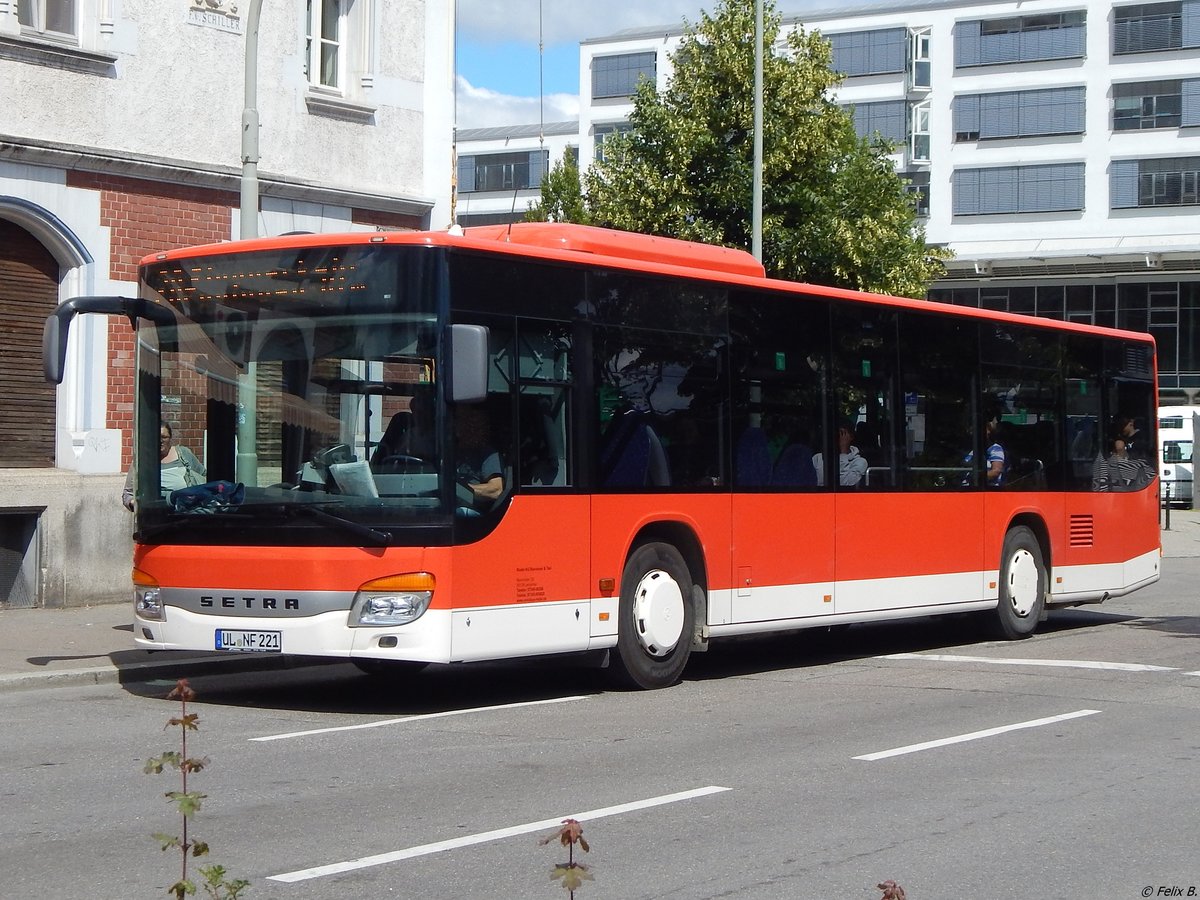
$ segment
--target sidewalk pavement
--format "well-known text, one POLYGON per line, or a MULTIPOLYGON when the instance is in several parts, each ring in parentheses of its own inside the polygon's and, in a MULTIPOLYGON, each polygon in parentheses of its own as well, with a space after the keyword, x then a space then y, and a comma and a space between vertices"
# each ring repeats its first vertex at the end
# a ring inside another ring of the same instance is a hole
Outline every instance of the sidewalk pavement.
MULTIPOLYGON (((173 680, 202 674, 229 673, 300 667, 328 662, 311 657, 171 651, 158 653, 134 648, 131 602, 65 609, 22 609, 0 610, 0 692, 70 685, 146 682, 155 679, 173 680)), ((1164 557, 1200 557, 1200 510, 1174 510, 1170 513, 1170 529, 1161 532, 1164 557)))

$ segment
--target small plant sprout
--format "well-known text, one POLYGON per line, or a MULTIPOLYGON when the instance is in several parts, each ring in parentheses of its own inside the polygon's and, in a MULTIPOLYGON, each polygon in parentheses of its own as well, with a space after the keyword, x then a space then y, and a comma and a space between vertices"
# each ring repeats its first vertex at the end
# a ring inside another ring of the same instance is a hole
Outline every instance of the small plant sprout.
POLYGON ((577 843, 584 852, 590 852, 589 846, 582 834, 582 826, 576 819, 563 819, 562 827, 556 832, 539 841, 539 845, 545 845, 556 840, 563 846, 568 847, 568 861, 555 866, 551 873, 551 880, 560 881, 564 889, 568 891, 572 900, 574 900, 575 891, 581 888, 583 882, 594 880, 588 866, 574 860, 574 849, 577 843))
POLYGON ((903 888, 893 880, 890 879, 880 883, 875 886, 883 892, 882 896, 879 900, 906 900, 906 896, 903 888))
MULTIPOLYGON (((181 871, 179 880, 168 888, 167 893, 178 900, 196 893, 197 886, 188 876, 188 857, 198 858, 209 854, 208 844, 189 836, 189 821, 199 810, 206 795, 189 789, 189 775, 200 772, 208 763, 207 758, 193 758, 188 756, 188 731, 198 731, 199 716, 187 711, 187 703, 195 698, 195 693, 190 687, 186 679, 180 679, 165 699, 180 701, 181 714, 168 720, 166 728, 178 727, 180 731, 180 751, 169 750, 146 761, 144 768, 145 774, 160 774, 169 767, 180 771, 181 790, 168 792, 164 795, 180 814, 182 820, 181 835, 153 834, 164 852, 171 849, 180 851, 181 871)), ((198 866, 199 872, 204 880, 202 884, 205 893, 214 900, 237 900, 250 883, 244 880, 225 880, 226 871, 222 865, 198 866)))

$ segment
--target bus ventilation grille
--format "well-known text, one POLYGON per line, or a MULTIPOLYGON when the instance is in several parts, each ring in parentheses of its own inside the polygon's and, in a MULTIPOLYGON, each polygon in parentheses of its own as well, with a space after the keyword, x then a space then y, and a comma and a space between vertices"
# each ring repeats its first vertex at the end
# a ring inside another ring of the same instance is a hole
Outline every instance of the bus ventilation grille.
POLYGON ((1092 547, 1094 542, 1094 524, 1092 515, 1070 515, 1069 520, 1069 546, 1074 547, 1092 547))

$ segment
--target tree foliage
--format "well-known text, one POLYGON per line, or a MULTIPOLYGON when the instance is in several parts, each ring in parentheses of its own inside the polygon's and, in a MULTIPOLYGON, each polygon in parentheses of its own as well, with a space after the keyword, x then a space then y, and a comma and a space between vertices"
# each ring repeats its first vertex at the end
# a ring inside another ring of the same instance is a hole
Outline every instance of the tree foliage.
MULTIPOLYGON (((927 246, 903 178, 895 172, 886 143, 858 138, 850 115, 828 99, 841 78, 832 69, 829 42, 799 27, 786 35, 782 52, 774 52, 782 22, 771 0, 764 1, 763 262, 770 276, 917 297, 943 272, 947 251, 927 246)), ((643 80, 635 94, 630 132, 613 138, 585 177, 586 194, 581 216, 553 198, 557 185, 545 186, 541 206, 574 221, 750 249, 752 242, 754 33, 754 0, 721 0, 713 14, 702 12, 700 23, 689 27, 673 57, 674 75, 663 93, 643 80)))
POLYGON ((575 154, 568 150, 560 161, 555 164, 542 183, 540 201, 531 205, 525 216, 525 221, 536 222, 548 221, 587 224, 590 220, 584 201, 580 174, 575 154))

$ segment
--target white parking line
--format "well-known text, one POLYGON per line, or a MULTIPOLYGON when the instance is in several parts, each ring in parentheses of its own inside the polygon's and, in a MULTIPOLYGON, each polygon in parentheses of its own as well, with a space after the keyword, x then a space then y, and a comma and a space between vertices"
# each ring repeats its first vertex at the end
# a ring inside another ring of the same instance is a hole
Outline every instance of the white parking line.
POLYGON ((520 702, 475 708, 451 710, 435 713, 408 716, 354 725, 331 727, 250 738, 249 741, 260 742, 274 741, 330 733, 359 730, 382 727, 411 722, 493 711, 559 703, 587 699, 587 696, 570 696, 534 701, 520 702))
POLYGON ((1073 712, 984 730, 970 733, 853 757, 856 760, 873 761, 963 742, 981 739, 1017 730, 1032 728, 1100 713, 1100 711, 1086 709, 1073 712))
POLYGON ((283 882, 299 882, 385 864, 543 830, 560 827, 564 819, 571 818, 585 822, 648 808, 674 803, 731 790, 720 786, 709 786, 585 812, 565 815, 491 831, 428 844, 397 851, 365 857, 354 860, 269 876, 268 880, 283 882))
POLYGON ((876 657, 888 660, 924 660, 944 662, 965 662, 991 664, 1091 669, 1132 672, 1161 672, 1178 671, 1177 668, 1151 665, 1085 660, 1034 659, 1012 658, 995 658, 975 656, 912 653, 900 653, 876 657))

